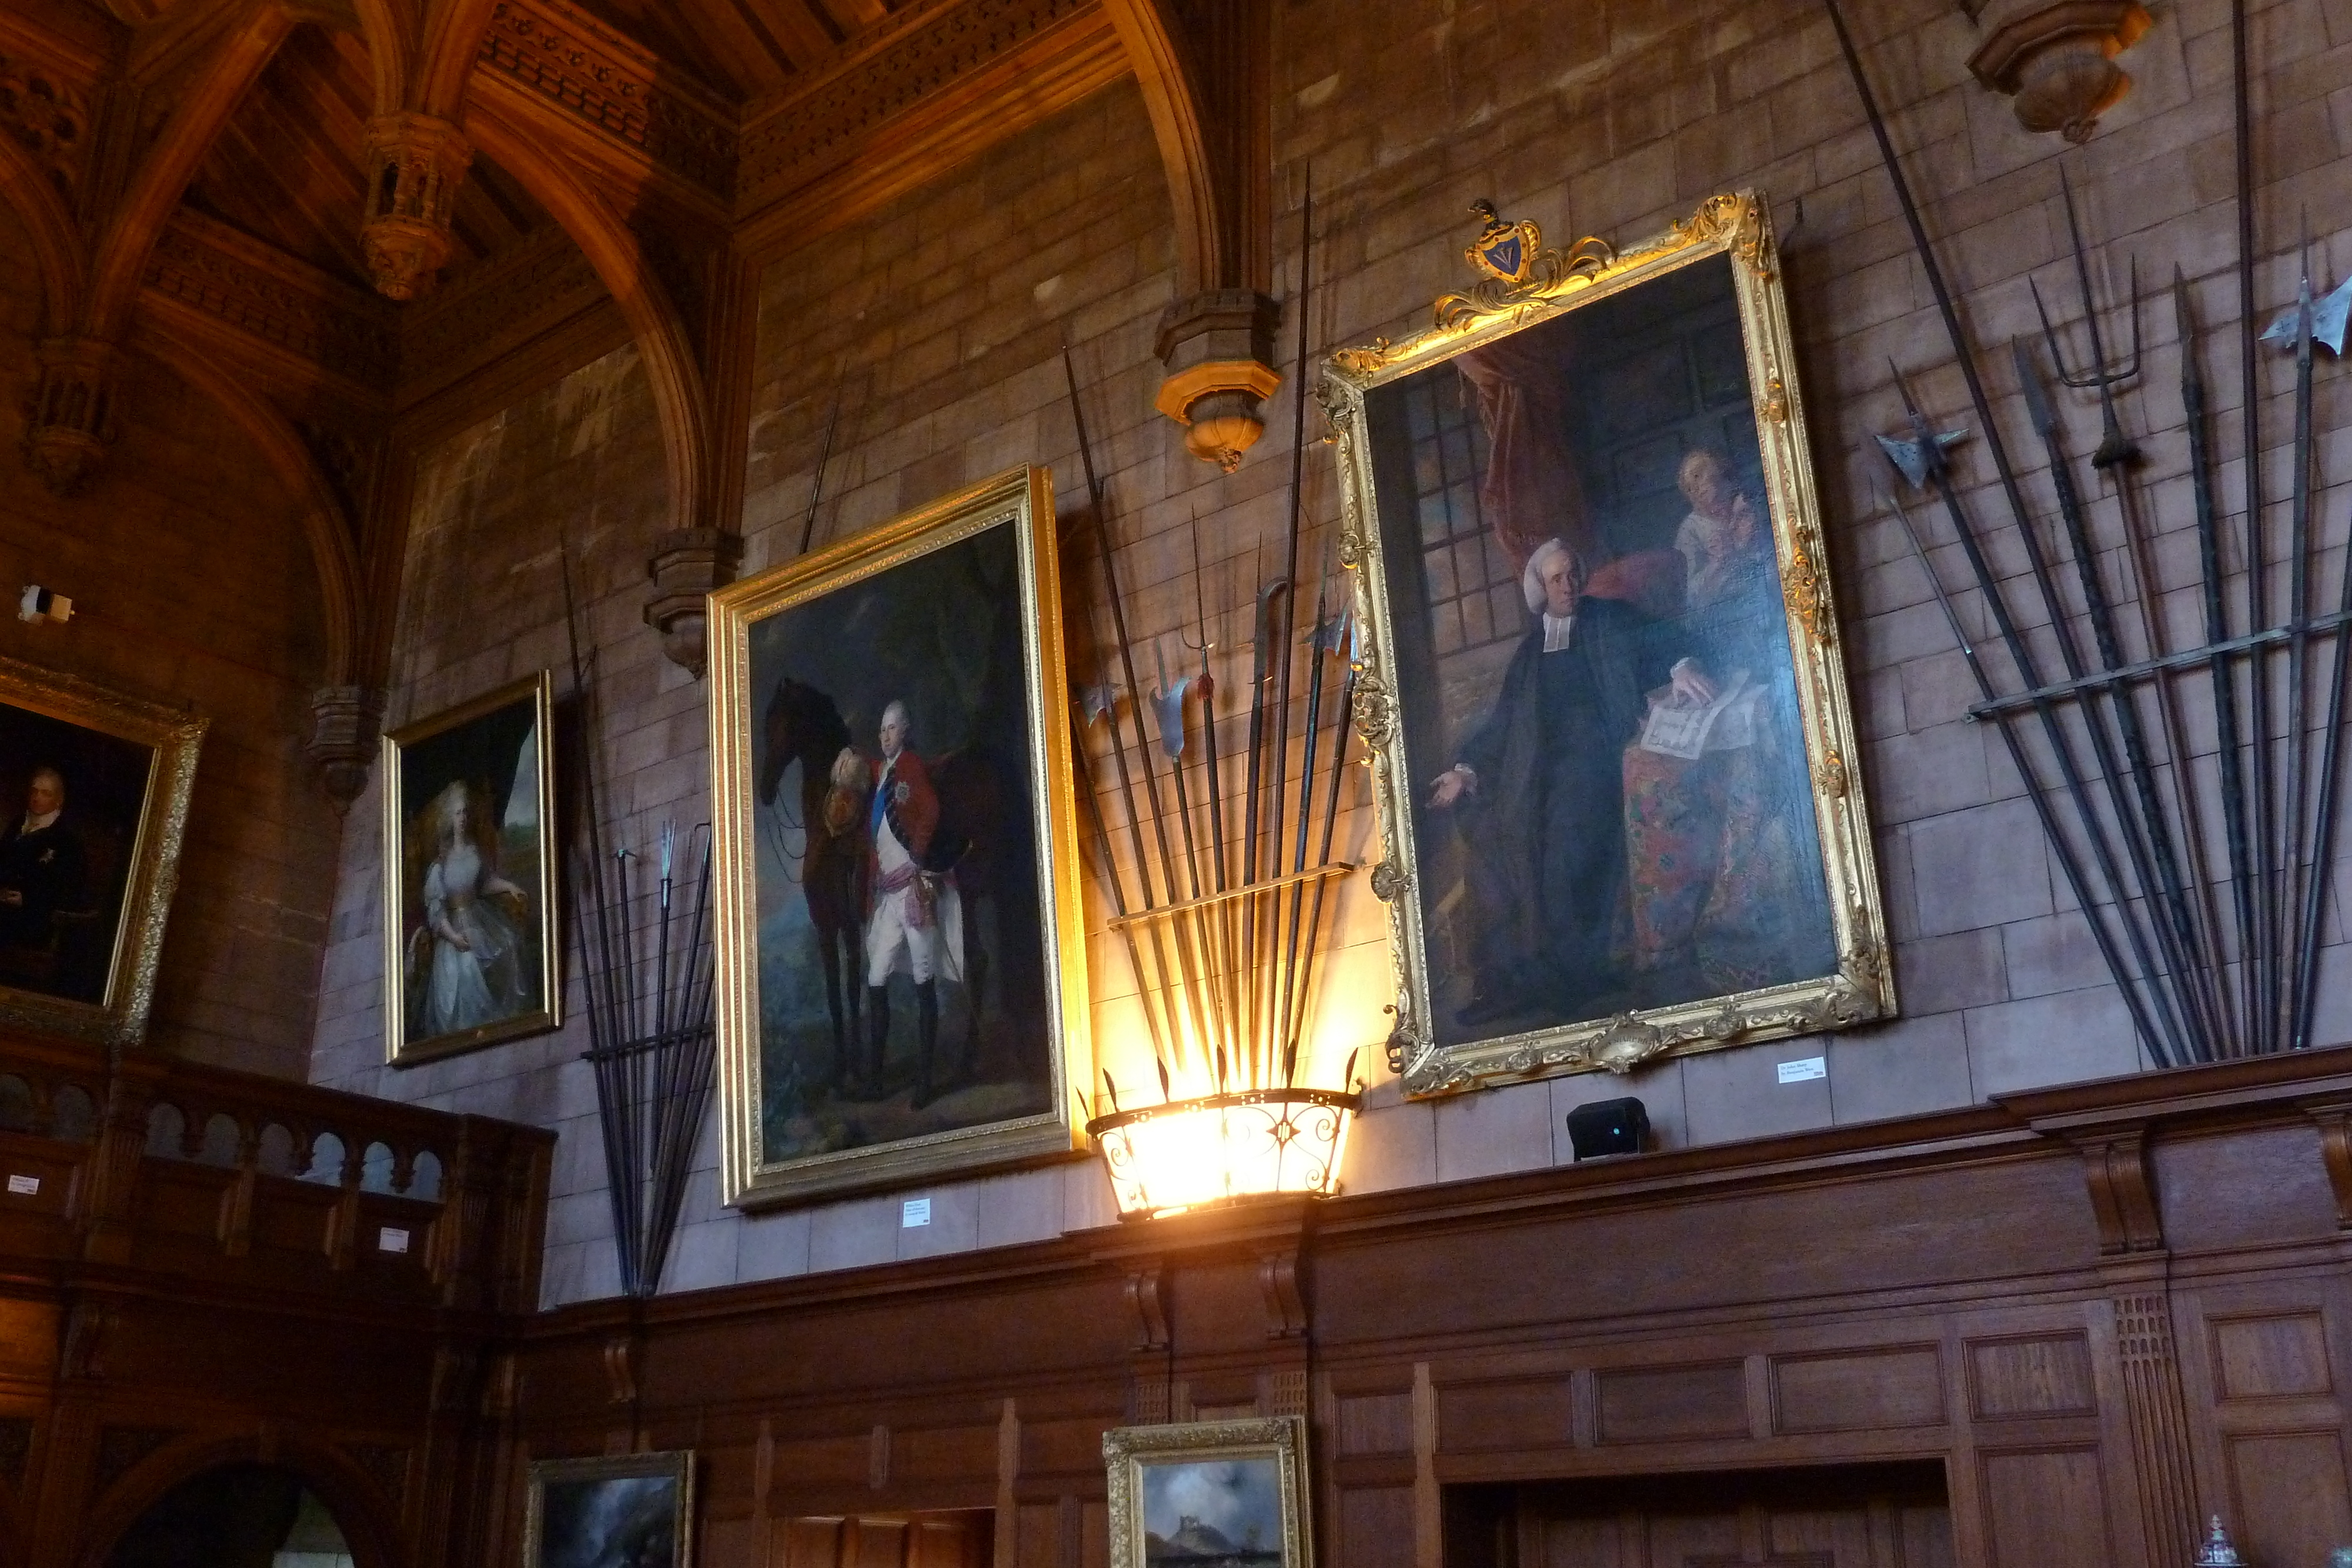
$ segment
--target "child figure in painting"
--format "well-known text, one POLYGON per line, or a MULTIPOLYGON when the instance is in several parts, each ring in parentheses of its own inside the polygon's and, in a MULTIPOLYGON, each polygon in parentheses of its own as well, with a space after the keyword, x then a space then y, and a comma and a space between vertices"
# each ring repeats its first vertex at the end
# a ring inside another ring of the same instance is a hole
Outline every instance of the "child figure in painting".
POLYGON ((425 875, 422 895, 425 921, 408 946, 408 975, 413 1037, 424 1040, 469 1030, 515 1015, 522 1008, 524 988, 515 931, 525 912, 525 894, 498 871, 494 831, 467 784, 457 780, 434 800, 436 855, 425 875))

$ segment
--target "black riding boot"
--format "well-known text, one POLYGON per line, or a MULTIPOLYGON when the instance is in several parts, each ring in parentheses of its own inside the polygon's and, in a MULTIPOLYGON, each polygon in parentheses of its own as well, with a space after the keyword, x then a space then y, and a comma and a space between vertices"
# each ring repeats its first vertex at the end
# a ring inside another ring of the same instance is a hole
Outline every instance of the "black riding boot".
POLYGON ((868 1021, 867 1046, 869 1059, 866 1091, 869 1096, 879 1099, 884 1092, 885 1069, 889 1031, 889 1011, 888 992, 887 985, 880 987, 868 987, 866 991, 868 1021))
POLYGON ((939 1029, 939 1012, 936 981, 923 981, 916 986, 919 1014, 919 1062, 917 1085, 910 1105, 919 1110, 933 1099, 932 1076, 939 1029))

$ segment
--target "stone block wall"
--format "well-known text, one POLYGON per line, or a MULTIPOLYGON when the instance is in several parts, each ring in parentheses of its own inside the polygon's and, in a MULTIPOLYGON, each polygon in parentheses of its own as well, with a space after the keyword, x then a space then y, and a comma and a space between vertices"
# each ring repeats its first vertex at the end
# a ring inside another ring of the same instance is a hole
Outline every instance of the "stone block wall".
MULTIPOLYGON (((136 339, 122 360, 117 403, 122 430, 103 467, 79 496, 60 500, 40 486, 9 444, 0 510, 0 654, 80 676, 146 700, 192 706, 208 716, 173 901, 168 919, 148 1043, 203 1061, 299 1079, 309 1066, 319 973, 336 871, 337 816, 310 779, 310 694, 328 678, 319 588, 297 506, 229 416, 138 350, 136 339), (36 582, 75 600, 71 622, 27 625, 12 612, 18 592, 36 582)), ((38 382, 33 346, 44 329, 37 261, 11 211, 0 208, 0 408, 23 410, 38 382)))
MULTIPOLYGON (((1540 223, 1553 243, 1653 235, 1724 187, 1759 187, 1775 207, 1892 936, 1903 1018, 1871 1030, 1693 1056, 1622 1080, 1576 1077, 1409 1105, 1379 1067, 1387 964, 1380 911, 1357 877, 1343 896, 1316 1049, 1326 1071, 1358 1046, 1375 1082, 1345 1173, 1357 1191, 1536 1167, 1570 1158, 1562 1117, 1574 1103, 1631 1092, 1645 1099, 1662 1145, 1706 1144, 1950 1107, 2013 1089, 2136 1071, 2147 1064, 1995 734, 1962 716, 1974 693, 1922 575, 1874 493, 1884 472, 1869 436, 1900 428, 1891 359, 1942 426, 1975 421, 1824 14, 1815 0, 1746 0, 1698 8, 1661 0, 1285 0, 1276 45, 1277 294, 1296 294, 1301 193, 1315 190, 1313 342, 1320 350, 1418 330, 1435 295, 1463 285, 1474 198, 1540 223), (1780 1085, 1778 1064, 1826 1054, 1826 1078, 1780 1085)), ((796 552, 819 444, 836 395, 842 419, 817 537, 833 539, 1010 464, 1051 463, 1066 518, 1085 522, 1059 349, 1072 344, 1138 632, 1168 632, 1192 616, 1194 542, 1221 658, 1245 658, 1250 584, 1277 569, 1289 461, 1289 392, 1270 404, 1267 436, 1231 477, 1194 462, 1151 408, 1154 323, 1175 289, 1167 197, 1139 96, 1116 87, 856 228, 771 261, 763 279, 746 513, 747 573, 796 552)), ((2148 456, 2138 476, 2172 645, 2202 637, 2168 281, 2176 264, 2189 279, 2217 408, 2238 404, 2226 5, 2182 0, 2122 59, 2137 85, 2084 147, 2024 132, 1964 68, 1978 35, 1942 0, 1849 0, 1853 21, 2042 528, 2055 507, 2004 349, 2035 323, 2031 278, 2063 323, 2077 315, 2058 178, 2071 176, 2105 286, 2137 257, 2147 293, 2143 374, 2124 412, 2148 456)), ((660 468, 625 354, 570 378, 427 460, 394 709, 419 713, 558 658, 547 555, 566 528, 589 549, 617 792, 642 821, 698 812, 706 759, 700 690, 659 659, 634 615, 660 468), (459 579, 512 585, 494 622, 420 609, 459 579)), ((561 1127, 550 1301, 614 1288, 593 1103, 576 1029, 401 1074, 377 1068, 375 858, 365 801, 346 838, 313 1072, 334 1083, 561 1127)), ((895 1195, 741 1220, 717 1207, 715 1131, 706 1137, 670 1288, 683 1289, 1019 1240, 1108 1220, 1101 1175, 1086 1163, 938 1186, 929 1228, 902 1229, 895 1195)), ((2255 8, 2260 300, 2291 302, 2296 224, 2308 212, 2321 286, 2352 268, 2352 0, 2294 0, 2255 8)), ((2323 595, 2334 592, 2352 462, 2352 399, 2328 361, 2321 369, 2323 595)), ((1087 954, 1106 1052, 1132 1051, 1135 983, 1109 941, 1087 954)), ((1307 570, 1323 560, 1339 507, 1329 453, 1306 454, 1307 570)), ((2285 495, 2288 367, 2267 361, 2261 392, 2269 493, 2285 495)), ((1067 567, 1072 658, 1088 669, 1099 580, 1081 540, 1067 567)), ((1981 434, 1956 455, 1967 503, 1988 527, 2001 515, 1981 434)), ((2057 663, 2013 537, 1993 548, 2044 662, 2057 663)), ((2345 946, 2329 947, 2318 1038, 2352 1034, 2345 946)), ((2128 583, 2115 497, 2090 501, 2109 583, 2128 583)), ((1957 591, 1966 576, 1947 525, 1921 510, 1938 572, 1957 591)), ((2062 406, 2078 453, 2096 440, 2096 404, 2071 395, 2062 406)), ((1359 780, 1341 852, 1371 852, 1359 780)), ((2235 414, 2215 423, 2221 452, 2239 449, 2235 414)), ((1099 882, 1089 873, 1089 922, 1101 933, 1099 882)), ((2210 726, 2186 690, 2191 735, 2210 726)))

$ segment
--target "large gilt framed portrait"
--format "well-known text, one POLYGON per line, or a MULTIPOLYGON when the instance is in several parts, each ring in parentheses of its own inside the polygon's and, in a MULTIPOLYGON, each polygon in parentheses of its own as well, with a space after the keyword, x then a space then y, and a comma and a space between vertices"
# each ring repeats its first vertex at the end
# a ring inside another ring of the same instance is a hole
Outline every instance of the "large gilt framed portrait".
POLYGON ((714 594, 709 622, 719 1038, 726 1200, 744 1206, 919 1178, 1072 1149, 1074 1088, 1089 1077, 1083 941, 1050 473, 1017 468, 714 594))
POLYGON ((551 682, 545 670, 386 735, 383 753, 385 971, 384 1006, 388 1061, 403 1066, 555 1028, 561 1023, 560 936, 556 920, 551 682))
POLYGON ((1311 1568, 1310 1535, 1305 1501, 1304 1422, 1296 1416, 1115 1428, 1105 1434, 1110 1568, 1311 1568))
POLYGON ((134 1043, 144 1037, 166 917, 174 888, 205 717, 13 660, 0 659, 0 1023, 107 1043, 134 1043))
POLYGON ((692 1563, 694 1455, 688 1450, 536 1461, 530 1469, 524 1530, 523 1568, 686 1568, 692 1563))
POLYGON ((1439 1093, 1517 1075, 1632 1067, 1651 1059, 1891 1017, 1895 1001, 1777 253, 1761 196, 1717 195, 1665 235, 1622 252, 1589 238, 1564 253, 1544 247, 1535 225, 1489 219, 1468 256, 1485 280, 1439 301, 1427 332, 1333 355, 1322 395, 1339 434, 1343 540, 1368 635, 1358 711, 1371 757, 1385 858, 1372 882, 1388 904, 1400 991, 1391 1055, 1410 1093, 1439 1093))

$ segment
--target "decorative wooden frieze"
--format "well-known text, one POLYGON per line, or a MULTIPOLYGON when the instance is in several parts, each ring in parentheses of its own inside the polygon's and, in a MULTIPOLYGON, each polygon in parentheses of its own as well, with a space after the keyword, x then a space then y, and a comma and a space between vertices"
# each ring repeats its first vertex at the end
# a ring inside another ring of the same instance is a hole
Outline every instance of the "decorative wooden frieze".
POLYGON ((568 111, 569 115, 723 199, 734 188, 737 126, 725 106, 683 91, 659 57, 623 35, 556 0, 499 0, 477 59, 478 66, 568 111))
POLYGON ((925 99, 1060 24, 1091 9, 1096 0, 939 0, 899 14, 804 89, 748 116, 740 145, 740 212, 753 212, 805 181, 813 172, 847 157, 864 138, 925 99))
POLYGON ((91 337, 64 337, 42 340, 35 350, 39 377, 26 417, 24 449, 27 463, 51 493, 62 497, 76 494, 102 464, 117 431, 113 370, 116 350, 113 344, 91 337))
POLYGON ((369 185, 361 233, 364 259, 378 291, 393 300, 406 301, 432 291, 454 246, 451 224, 457 195, 472 156, 472 149, 455 123, 416 112, 376 116, 368 122, 366 139, 369 185))
POLYGON ((93 137, 88 95, 62 74, 32 60, 0 54, 0 129, 31 155, 69 206, 74 204, 93 137))
POLYGON ((319 786, 340 814, 346 810, 365 787, 370 766, 382 746, 383 692, 361 685, 335 685, 319 689, 312 696, 313 729, 307 748, 319 786))
POLYGON ((365 384, 387 381, 395 362, 395 336, 390 309, 372 296, 289 256, 183 209, 161 233, 150 255, 144 281, 147 290, 194 308, 247 335, 365 384))

